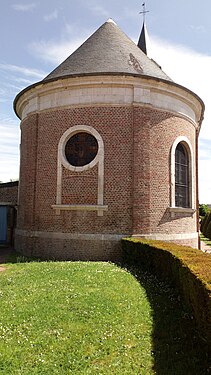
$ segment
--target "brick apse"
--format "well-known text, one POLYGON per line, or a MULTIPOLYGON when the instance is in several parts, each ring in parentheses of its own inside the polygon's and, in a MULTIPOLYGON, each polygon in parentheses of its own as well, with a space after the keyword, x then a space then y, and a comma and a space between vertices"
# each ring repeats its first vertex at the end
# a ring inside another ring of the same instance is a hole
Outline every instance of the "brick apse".
POLYGON ((165 240, 198 247, 198 220, 197 216, 198 194, 197 182, 198 178, 197 163, 198 135, 203 117, 204 107, 203 103, 197 95, 171 80, 154 60, 149 59, 141 45, 137 46, 122 32, 112 20, 108 20, 80 47, 42 81, 28 87, 18 94, 14 104, 16 113, 21 120, 21 157, 18 213, 15 245, 16 249, 24 254, 48 258, 79 260, 118 260, 121 254, 120 239, 126 236, 134 236, 165 240))

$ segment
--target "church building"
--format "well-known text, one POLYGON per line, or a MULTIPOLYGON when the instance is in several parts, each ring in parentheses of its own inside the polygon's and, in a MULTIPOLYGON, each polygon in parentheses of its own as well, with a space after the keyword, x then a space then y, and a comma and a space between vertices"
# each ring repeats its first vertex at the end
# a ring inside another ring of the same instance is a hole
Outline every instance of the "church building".
POLYGON ((121 258, 120 238, 130 236, 174 242, 198 248, 199 239, 198 216, 198 136, 203 118, 204 106, 202 101, 195 93, 171 80, 156 62, 148 57, 145 38, 145 23, 137 45, 119 29, 113 20, 109 19, 74 52, 45 78, 21 91, 17 96, 14 103, 15 112, 21 121, 21 149, 19 195, 15 248, 21 253, 49 259, 94 260, 116 260, 121 258))

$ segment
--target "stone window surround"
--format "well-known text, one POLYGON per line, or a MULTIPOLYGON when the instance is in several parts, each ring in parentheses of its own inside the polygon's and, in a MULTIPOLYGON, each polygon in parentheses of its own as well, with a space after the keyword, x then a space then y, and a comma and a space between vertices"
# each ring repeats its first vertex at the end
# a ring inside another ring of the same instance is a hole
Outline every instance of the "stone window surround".
POLYGON ((59 215, 61 210, 78 210, 93 211, 97 211, 98 216, 103 216, 103 212, 108 210, 108 206, 103 205, 104 193, 104 145, 102 137, 100 135, 93 127, 85 125, 76 125, 68 129, 67 129, 60 139, 58 146, 57 171, 57 189, 56 204, 51 207, 56 210, 56 214, 59 215), (75 172, 82 172, 88 170, 92 168, 98 164, 98 182, 97 205, 87 205, 86 203, 79 205, 72 205, 62 204, 62 167, 75 172), (98 152, 94 159, 88 164, 84 166, 76 167, 71 165, 67 160, 65 154, 65 146, 67 141, 73 136, 80 132, 85 132, 90 134, 94 136, 98 143, 98 152))
POLYGON ((192 214, 196 211, 194 199, 193 183, 194 179, 193 156, 193 151, 192 146, 188 138, 184 136, 179 136, 181 137, 177 137, 172 146, 171 151, 171 200, 169 210, 171 212, 171 216, 174 216, 175 213, 186 214, 192 214), (189 161, 189 195, 190 207, 184 208, 186 207, 176 207, 175 204, 175 154, 176 148, 180 142, 181 143, 182 143, 186 150, 188 155, 189 161))

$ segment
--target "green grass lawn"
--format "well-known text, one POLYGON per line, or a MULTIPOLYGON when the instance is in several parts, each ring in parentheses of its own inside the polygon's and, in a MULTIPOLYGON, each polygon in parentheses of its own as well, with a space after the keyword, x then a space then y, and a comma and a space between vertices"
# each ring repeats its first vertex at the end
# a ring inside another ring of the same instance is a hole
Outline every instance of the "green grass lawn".
POLYGON ((211 241, 208 237, 207 239, 202 233, 200 235, 200 239, 205 242, 205 243, 211 247, 211 241))
POLYGON ((61 374, 88 374, 86 375, 115 374, 148 375, 152 374, 169 375, 200 375, 207 374, 205 367, 206 355, 188 314, 182 307, 177 295, 164 283, 159 282, 154 276, 144 273, 135 276, 113 264, 96 262, 32 262, 28 263, 6 264, 7 270, 0 273, 0 374, 8 375, 61 374))

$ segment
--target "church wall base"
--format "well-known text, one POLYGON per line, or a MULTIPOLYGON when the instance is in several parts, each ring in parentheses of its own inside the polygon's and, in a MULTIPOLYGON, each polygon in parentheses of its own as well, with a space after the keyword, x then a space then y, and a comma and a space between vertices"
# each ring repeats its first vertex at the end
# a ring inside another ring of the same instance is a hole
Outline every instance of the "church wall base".
POLYGON ((61 260, 84 261, 107 261, 120 262, 122 258, 121 239, 125 235, 107 235, 81 234, 57 233, 42 232, 20 231, 17 230, 15 238, 15 249, 22 254, 26 256, 40 258, 44 260, 61 260))
MULTIPOLYGON (((76 234, 56 232, 46 232, 38 231, 18 230, 17 228, 15 236, 15 249, 22 254, 26 256, 40 258, 44 260, 61 260, 84 261, 109 261, 120 262, 122 258, 121 238, 128 237, 128 235, 94 234, 76 234)), ((178 245, 190 246, 197 249, 199 248, 197 232, 188 238, 188 235, 180 236, 186 238, 178 238, 178 236, 171 238, 155 238, 155 235, 133 235, 134 238, 144 238, 160 240, 180 244, 178 245)))

